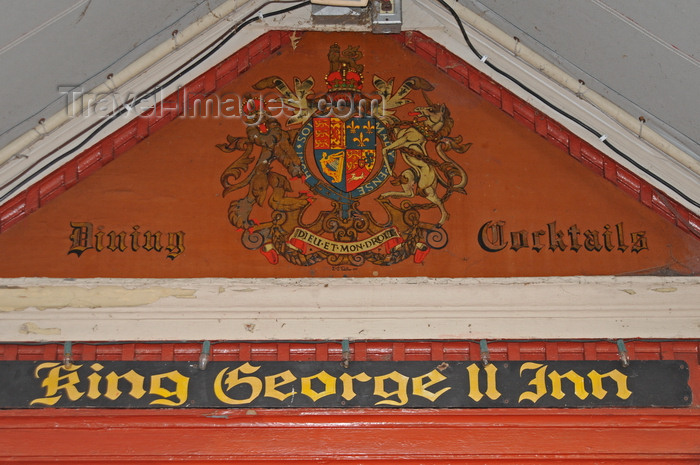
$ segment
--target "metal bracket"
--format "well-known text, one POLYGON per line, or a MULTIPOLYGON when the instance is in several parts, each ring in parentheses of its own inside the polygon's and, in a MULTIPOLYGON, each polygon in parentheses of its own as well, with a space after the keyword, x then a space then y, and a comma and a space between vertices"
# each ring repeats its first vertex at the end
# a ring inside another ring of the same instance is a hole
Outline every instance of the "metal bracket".
POLYGON ((65 341, 64 343, 63 356, 63 364, 65 369, 70 369, 72 366, 72 342, 70 341, 65 341))
POLYGON ((622 339, 618 339, 617 341, 618 353, 620 359, 623 367, 628 367, 630 359, 629 358, 625 343, 622 339))
POLYGON ((210 359, 211 347, 210 341, 204 340, 202 346, 202 350, 199 359, 198 368, 201 370, 205 370, 210 359))
POLYGON ((350 344, 348 339, 344 339, 341 344, 342 350, 342 366, 347 369, 349 366, 350 358, 351 360, 350 344))
POLYGON ((490 362, 490 355, 487 342, 484 338, 480 342, 480 357, 484 366, 488 365, 490 362))

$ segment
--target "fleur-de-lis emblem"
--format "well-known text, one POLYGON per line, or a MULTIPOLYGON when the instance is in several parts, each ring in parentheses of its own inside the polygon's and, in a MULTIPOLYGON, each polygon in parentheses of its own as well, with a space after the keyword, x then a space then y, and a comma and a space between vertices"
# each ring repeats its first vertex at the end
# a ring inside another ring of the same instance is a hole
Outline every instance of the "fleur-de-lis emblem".
POLYGON ((350 133, 355 134, 360 127, 361 126, 357 125, 355 121, 352 121, 348 127, 348 131, 349 129, 350 133))
POLYGON ((368 141, 369 143, 369 138, 365 137, 363 133, 361 131, 359 135, 360 136, 353 138, 353 142, 355 142, 361 147, 365 147, 365 145, 368 141))
POLYGON ((362 129, 367 132, 371 132, 374 131, 375 127, 372 125, 371 121, 368 120, 363 126, 362 129))

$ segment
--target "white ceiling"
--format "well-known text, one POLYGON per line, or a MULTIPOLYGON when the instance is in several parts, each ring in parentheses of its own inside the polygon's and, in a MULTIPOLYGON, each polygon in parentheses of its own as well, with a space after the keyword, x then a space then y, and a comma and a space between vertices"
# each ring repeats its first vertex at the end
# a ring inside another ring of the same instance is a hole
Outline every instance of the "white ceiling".
POLYGON ((221 4, 223 0, 2 0, 4 13, 0 16, 0 100, 3 110, 0 114, 0 147, 34 127, 41 118, 47 118, 65 108, 67 98, 58 89, 75 86, 89 90, 104 82, 110 73, 115 74, 149 50, 172 36, 173 31, 182 29, 221 4))
POLYGON ((460 0, 460 3, 481 14, 489 21, 568 72, 584 81, 587 86, 603 95, 632 114, 645 117, 646 124, 675 141, 700 160, 700 29, 696 26, 700 13, 700 1, 691 0, 460 0))

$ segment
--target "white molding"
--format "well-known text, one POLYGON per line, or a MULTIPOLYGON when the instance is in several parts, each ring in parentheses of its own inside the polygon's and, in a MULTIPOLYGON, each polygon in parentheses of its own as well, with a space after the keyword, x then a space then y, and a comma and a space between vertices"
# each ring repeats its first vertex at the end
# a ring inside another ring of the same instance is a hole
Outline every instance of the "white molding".
POLYGON ((700 279, 684 277, 603 277, 431 279, 427 278, 303 279, 178 279, 171 280, 18 278, 0 280, 0 342, 28 341, 252 340, 431 339, 539 339, 700 338, 700 279))

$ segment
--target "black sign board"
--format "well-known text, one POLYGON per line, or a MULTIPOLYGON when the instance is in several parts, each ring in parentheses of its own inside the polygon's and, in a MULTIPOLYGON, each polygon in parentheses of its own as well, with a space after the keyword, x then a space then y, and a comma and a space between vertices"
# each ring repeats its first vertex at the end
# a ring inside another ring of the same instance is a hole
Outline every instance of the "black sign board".
POLYGON ((683 407, 691 405, 692 395, 688 385, 689 373, 687 364, 682 361, 631 361, 627 368, 617 361, 529 361, 481 363, 468 361, 420 362, 351 362, 347 369, 338 362, 210 362, 203 371, 194 362, 133 362, 81 361, 67 367, 59 362, 39 362, 10 361, 0 363, 0 408, 290 408, 530 408, 661 407, 683 407))

